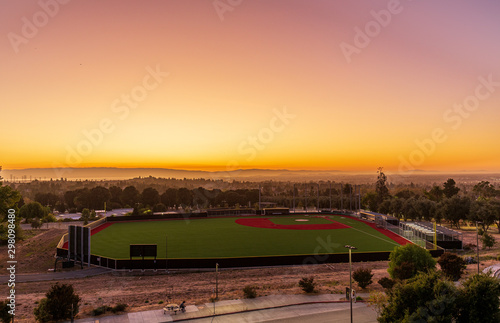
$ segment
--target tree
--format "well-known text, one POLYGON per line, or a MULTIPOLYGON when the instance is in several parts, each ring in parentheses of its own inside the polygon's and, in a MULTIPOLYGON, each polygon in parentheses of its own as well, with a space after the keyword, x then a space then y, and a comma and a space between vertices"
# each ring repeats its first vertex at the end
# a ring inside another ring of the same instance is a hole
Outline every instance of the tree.
POLYGON ((458 281, 466 268, 466 264, 464 260, 460 257, 454 254, 448 252, 444 252, 440 257, 437 262, 439 264, 444 275, 453 281, 458 281))
POLYGON ((132 207, 136 206, 134 205, 139 202, 140 195, 138 190, 133 186, 128 186, 123 190, 121 199, 124 205, 125 206, 132 207))
POLYGON ((87 188, 82 188, 84 189, 80 189, 76 190, 75 194, 74 203, 78 211, 80 211, 84 208, 91 208, 92 203, 92 199, 90 190, 87 188))
POLYGON ((468 279, 463 284, 463 289, 458 300, 458 310, 459 310, 457 322, 475 322, 480 318, 480 323, 498 323, 500 320, 500 282, 498 278, 488 276, 483 274, 479 275, 476 274, 468 279))
POLYGON ((413 277, 419 272, 424 272, 435 268, 436 262, 432 257, 429 251, 413 244, 407 244, 407 245, 395 247, 395 249, 391 252, 389 257, 390 261, 388 271, 391 277, 395 279, 407 279, 413 277), (401 272, 401 268, 407 269, 411 267, 407 270, 408 274, 404 274, 401 272))
POLYGON ((193 196, 191 191, 186 188, 180 188, 178 191, 178 200, 179 204, 186 206, 192 206, 193 200, 193 196))
POLYGON ((453 196, 442 201, 439 206, 439 212, 441 212, 444 218, 452 223, 455 227, 460 228, 460 221, 465 220, 469 217, 471 201, 468 197, 453 196))
POLYGON ((108 189, 102 186, 96 186, 90 190, 90 209, 97 210, 105 209, 104 208, 104 204, 109 202, 111 197, 111 194, 108 189))
POLYGON ((486 232, 485 231, 481 238, 482 243, 483 245, 483 249, 484 249, 488 248, 489 249, 494 246, 496 242, 494 237, 490 234, 486 232))
POLYGON ((376 192, 367 192, 363 197, 362 199, 363 205, 367 206, 369 210, 376 212, 377 211, 382 211, 379 209, 381 209, 380 205, 378 203, 378 197, 376 192))
POLYGON ((160 196, 157 190, 151 187, 149 187, 144 189, 141 195, 142 201, 142 203, 146 206, 151 208, 160 202, 160 196))
POLYGON ((109 189, 109 191, 111 195, 110 202, 116 203, 116 204, 120 205, 120 207, 122 206, 122 202, 121 198, 123 190, 120 187, 116 186, 111 186, 109 189))
POLYGON ((354 271, 352 276, 354 280, 359 284, 357 285, 363 289, 364 289, 373 282, 372 280, 373 274, 371 270, 372 269, 364 268, 360 268, 354 271))
POLYGON ((89 209, 85 208, 82 211, 80 221, 84 221, 84 225, 87 225, 90 219, 90 213, 89 209))
POLYGON ((46 294, 46 298, 42 299, 34 310, 34 314, 37 319, 42 322, 65 320, 71 319, 71 312, 75 316, 79 310, 80 297, 74 292, 73 286, 64 284, 60 285, 56 282, 46 294))
POLYGON ((480 182, 474 186, 472 190, 476 197, 489 198, 493 197, 497 195, 497 192, 494 186, 488 181, 482 181, 480 182))
POLYGON ((20 201, 21 197, 20 193, 18 191, 14 190, 9 186, 2 186, 0 182, 0 212, 1 220, 4 221, 7 219, 8 211, 9 209, 13 209, 17 211, 17 203, 20 201))
POLYGON ((376 191, 378 204, 382 203, 385 199, 389 197, 389 191, 386 184, 387 180, 387 178, 383 171, 383 167, 379 167, 377 171, 378 174, 376 184, 376 191))
POLYGON ((474 221, 479 221, 483 231, 487 232, 488 228, 498 219, 497 209, 494 204, 487 200, 480 198, 471 203, 470 207, 469 220, 474 221))
POLYGON ((153 208, 153 212, 165 212, 167 211, 167 207, 162 203, 157 203, 153 208))
POLYGON ((402 282, 395 285, 392 290, 388 291, 388 303, 383 307, 378 322, 452 322, 457 310, 455 303, 459 295, 456 287, 450 281, 441 280, 437 272, 422 273, 417 274, 417 275, 405 283, 402 282))
POLYGON ((178 193, 177 189, 173 188, 168 188, 161 196, 161 202, 167 206, 168 207, 173 207, 178 204, 177 191, 178 193))
POLYGON ((443 185, 443 191, 444 195, 448 198, 450 198, 457 194, 460 190, 460 188, 456 187, 456 183, 453 179, 449 178, 443 185))
POLYGON ((48 206, 52 208, 55 207, 56 203, 60 200, 58 196, 52 193, 40 193, 40 192, 36 194, 34 199, 37 203, 38 202, 44 206, 48 206))
POLYGON ((429 198, 430 199, 436 202, 440 202, 442 199, 444 194, 443 190, 439 187, 440 186, 434 185, 426 194, 429 198))
POLYGON ((46 214, 46 209, 38 202, 32 202, 27 204, 23 205, 19 211, 19 216, 26 219, 27 222, 30 222, 32 219, 37 218, 43 218, 46 214))

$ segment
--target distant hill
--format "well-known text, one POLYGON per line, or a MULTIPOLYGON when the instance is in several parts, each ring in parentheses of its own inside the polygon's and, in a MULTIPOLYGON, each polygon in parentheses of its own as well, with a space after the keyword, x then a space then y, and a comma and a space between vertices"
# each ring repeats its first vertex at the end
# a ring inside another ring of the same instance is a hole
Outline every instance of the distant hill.
MULTIPOLYGON (((251 169, 227 171, 210 171, 155 168, 115 168, 98 167, 94 168, 66 168, 62 169, 42 168, 36 168, 12 170, 4 169, 2 175, 5 181, 53 180, 64 178, 70 180, 120 180, 144 177, 187 179, 197 179, 201 178, 215 180, 234 181, 232 180, 257 182, 262 181, 290 181, 294 182, 309 181, 348 181, 352 183, 374 183, 377 175, 375 170, 371 172, 360 173, 335 170, 294 170, 280 169, 276 170, 266 169, 251 169)), ((500 182, 500 174, 483 172, 463 172, 449 173, 416 171, 409 173, 387 172, 386 173, 390 182, 416 183, 421 182, 431 183, 435 182, 440 184, 448 178, 453 178, 458 182, 476 182, 482 180, 487 180, 494 184, 500 182)))

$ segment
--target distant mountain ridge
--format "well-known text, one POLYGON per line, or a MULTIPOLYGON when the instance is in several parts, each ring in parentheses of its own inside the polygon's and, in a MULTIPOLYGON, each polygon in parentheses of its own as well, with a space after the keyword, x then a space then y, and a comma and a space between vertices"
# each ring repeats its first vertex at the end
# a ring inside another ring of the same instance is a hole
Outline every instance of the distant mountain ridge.
POLYGON ((10 169, 4 169, 2 173, 4 178, 8 180, 12 178, 29 180, 29 178, 46 180, 63 178, 72 179, 91 179, 95 180, 104 179, 126 179, 140 177, 150 177, 148 176, 167 178, 186 178, 190 179, 197 178, 226 179, 230 178, 235 179, 244 179, 260 177, 307 176, 327 176, 333 174, 346 173, 339 170, 297 170, 279 169, 275 170, 271 169, 241 169, 226 171, 183 170, 181 169, 156 168, 127 168, 105 167, 91 167, 89 168, 64 168, 60 169, 46 168, 10 169))
MULTIPOLYGON (((158 168, 127 168, 105 167, 93 167, 89 168, 64 168, 60 169, 52 168, 4 169, 1 174, 5 181, 23 182, 33 180, 57 180, 62 178, 70 180, 122 180, 147 177, 185 179, 199 179, 222 180, 230 182, 234 180, 254 182, 267 181, 290 181, 294 182, 315 181, 328 181, 358 183, 375 183, 377 175, 375 168, 372 172, 358 172, 335 170, 313 170, 265 169, 242 169, 227 171, 213 171, 158 168)), ((453 178, 458 182, 465 182, 487 180, 493 183, 500 183, 500 173, 490 172, 451 172, 425 171, 420 170, 411 172, 403 173, 389 171, 385 172, 390 182, 424 182, 440 184, 449 178, 453 178)))

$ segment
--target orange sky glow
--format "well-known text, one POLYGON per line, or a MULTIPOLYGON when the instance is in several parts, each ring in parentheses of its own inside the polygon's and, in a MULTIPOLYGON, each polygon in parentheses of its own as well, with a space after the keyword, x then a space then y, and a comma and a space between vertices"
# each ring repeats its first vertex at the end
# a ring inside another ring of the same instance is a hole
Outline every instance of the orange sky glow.
POLYGON ((268 1, 73 1, 6 1, 0 13, 2 39, 0 43, 2 116, 0 144, 0 164, 5 169, 68 167, 147 167, 213 170, 248 168, 374 171, 380 166, 391 171, 421 170, 456 171, 500 171, 500 126, 500 42, 496 41, 500 27, 500 3, 493 1, 325 1, 272 0, 268 1))

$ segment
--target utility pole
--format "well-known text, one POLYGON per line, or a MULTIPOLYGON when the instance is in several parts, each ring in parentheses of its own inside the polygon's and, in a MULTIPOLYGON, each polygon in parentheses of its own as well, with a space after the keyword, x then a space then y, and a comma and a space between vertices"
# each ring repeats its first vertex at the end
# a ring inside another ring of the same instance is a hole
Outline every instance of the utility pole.
POLYGON ((341 192, 341 196, 340 194, 341 198, 341 210, 343 210, 343 186, 344 185, 340 184, 341 190, 340 190, 341 192))
POLYGON ((331 212, 332 209, 332 200, 331 183, 329 180, 329 208, 331 212))
POLYGON ((319 182, 317 185, 317 210, 318 214, 320 212, 319 207, 319 195, 320 197, 319 191, 320 187, 319 186, 319 182))
POLYGON ((358 248, 349 245, 345 245, 344 247, 349 249, 349 268, 350 286, 349 292, 350 308, 350 322, 353 323, 353 319, 352 302, 353 295, 352 288, 352 266, 351 251, 352 249, 356 249, 358 248))
POLYGON ((217 262, 216 265, 216 295, 215 300, 218 300, 218 268, 219 266, 217 262))
POLYGON ((261 186, 259 183, 259 212, 261 209, 261 186))
POLYGON ((306 213, 307 211, 307 183, 305 183, 305 188, 304 195, 305 199, 305 203, 304 208, 306 213))

